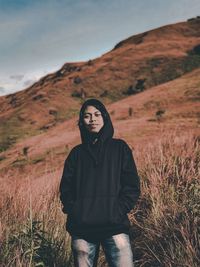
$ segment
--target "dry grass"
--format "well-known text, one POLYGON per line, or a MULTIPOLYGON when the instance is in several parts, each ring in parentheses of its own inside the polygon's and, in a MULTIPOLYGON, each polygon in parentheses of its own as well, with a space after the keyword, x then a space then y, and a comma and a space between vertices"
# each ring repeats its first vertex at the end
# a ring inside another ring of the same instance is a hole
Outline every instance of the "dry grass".
MULTIPOLYGON (((200 265, 199 225, 200 187, 199 183, 200 161, 199 139, 191 132, 180 136, 174 132, 158 139, 153 143, 145 144, 138 144, 135 148, 135 157, 141 178, 142 184, 142 196, 135 210, 130 215, 132 225, 131 234, 135 265, 137 267, 196 267, 200 265)), ((65 218, 62 214, 58 196, 58 188, 60 173, 53 171, 40 178, 31 179, 31 175, 24 178, 10 177, 8 172, 7 177, 1 178, 0 207, 1 212, 0 235, 1 244, 0 257, 0 266, 73 266, 70 254, 70 238, 65 229, 65 218)), ((106 266, 102 253, 99 262, 99 266, 106 266)))
POLYGON ((197 267, 200 263, 200 233, 199 228, 200 202, 200 185, 199 181, 200 173, 200 161, 199 138, 189 133, 182 135, 173 133, 158 140, 154 143, 149 144, 141 150, 137 149, 138 162, 140 173, 142 180, 142 196, 133 220, 132 235, 134 255, 135 255, 136 266, 153 266, 180 267, 178 266, 197 267))
POLYGON ((0 208, 1 210, 1 239, 0 262, 0 266, 70 266, 71 258, 69 237, 66 233, 65 228, 65 219, 62 213, 59 201, 58 200, 58 177, 56 172, 46 174, 43 178, 35 178, 34 182, 30 177, 18 180, 17 178, 5 177, 2 183, 0 208))

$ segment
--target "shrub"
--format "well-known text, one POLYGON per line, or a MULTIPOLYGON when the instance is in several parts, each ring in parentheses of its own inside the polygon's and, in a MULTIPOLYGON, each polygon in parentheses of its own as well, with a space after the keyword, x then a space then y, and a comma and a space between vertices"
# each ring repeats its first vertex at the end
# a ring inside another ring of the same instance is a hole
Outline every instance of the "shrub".
POLYGON ((16 137, 6 136, 5 135, 5 139, 3 136, 3 140, 0 141, 0 152, 6 151, 9 147, 10 148, 14 143, 15 145, 16 139, 16 137))
POLYGON ((75 84, 79 84, 83 81, 82 80, 79 76, 74 77, 74 80, 73 80, 75 84))
POLYGON ((138 79, 135 86, 131 85, 129 86, 127 90, 123 92, 123 94, 128 95, 136 94, 143 91, 145 88, 144 84, 146 79, 138 79))

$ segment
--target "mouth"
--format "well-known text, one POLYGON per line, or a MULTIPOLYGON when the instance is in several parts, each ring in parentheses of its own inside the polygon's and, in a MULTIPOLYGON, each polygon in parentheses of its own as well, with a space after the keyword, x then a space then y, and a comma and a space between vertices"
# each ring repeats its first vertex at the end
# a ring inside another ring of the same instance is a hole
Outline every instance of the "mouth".
POLYGON ((88 126, 91 128, 95 128, 99 125, 95 124, 92 124, 88 126))

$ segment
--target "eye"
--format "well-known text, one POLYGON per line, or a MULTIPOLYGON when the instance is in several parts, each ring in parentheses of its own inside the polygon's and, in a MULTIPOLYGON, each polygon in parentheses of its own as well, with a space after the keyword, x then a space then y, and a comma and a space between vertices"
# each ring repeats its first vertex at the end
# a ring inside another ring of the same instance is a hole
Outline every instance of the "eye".
POLYGON ((101 115, 101 113, 96 113, 96 115, 95 113, 96 117, 100 117, 101 115))
POLYGON ((89 118, 89 115, 84 115, 85 120, 86 119, 89 118))

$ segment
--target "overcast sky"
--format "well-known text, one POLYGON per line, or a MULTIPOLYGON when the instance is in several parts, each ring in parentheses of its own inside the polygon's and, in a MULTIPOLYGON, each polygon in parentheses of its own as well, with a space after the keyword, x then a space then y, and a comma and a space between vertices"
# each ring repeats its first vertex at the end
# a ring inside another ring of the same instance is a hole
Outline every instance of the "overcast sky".
POLYGON ((112 49, 118 42, 132 35, 139 33, 168 24, 187 20, 188 18, 195 17, 200 14, 200 0, 95 0, 0 0, 0 95, 3 95, 15 92, 25 88, 43 76, 60 68, 64 63, 69 62, 82 61, 98 57, 112 49))

